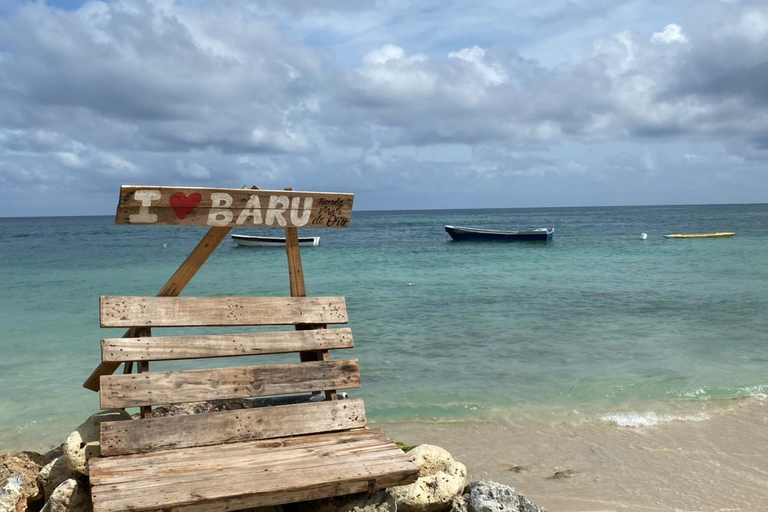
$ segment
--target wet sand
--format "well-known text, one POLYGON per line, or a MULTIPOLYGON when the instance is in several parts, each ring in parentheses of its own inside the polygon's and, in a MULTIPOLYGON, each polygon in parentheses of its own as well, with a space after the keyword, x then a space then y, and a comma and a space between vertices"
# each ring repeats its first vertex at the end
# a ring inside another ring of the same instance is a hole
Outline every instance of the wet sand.
POLYGON ((491 479, 513 486, 537 504, 555 512, 593 512, 624 511, 659 512, 768 511, 768 401, 746 400, 708 407, 703 420, 671 421, 653 426, 628 427, 615 425, 598 419, 588 420, 514 419, 447 423, 441 422, 379 423, 394 439, 409 444, 431 443, 442 446, 467 465, 471 480, 491 479), (555 472, 571 470, 574 476, 554 479, 555 472))

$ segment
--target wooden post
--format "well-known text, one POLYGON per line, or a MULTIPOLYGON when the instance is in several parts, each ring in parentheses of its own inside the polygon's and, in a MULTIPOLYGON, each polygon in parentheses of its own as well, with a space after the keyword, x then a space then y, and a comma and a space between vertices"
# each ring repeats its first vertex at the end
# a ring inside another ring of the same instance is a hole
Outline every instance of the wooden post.
MULTIPOLYGON (((298 232, 296 227, 286 227, 285 232, 286 244, 286 254, 288 262, 290 289, 291 297, 307 297, 298 236, 298 232)), ((321 350, 319 351, 312 351, 300 352, 300 358, 301 362, 324 360, 329 360, 330 356, 328 350, 321 350)), ((324 324, 313 324, 307 325, 296 326, 296 330, 324 329, 328 326, 324 324)), ((336 390, 330 390, 325 392, 326 400, 337 400, 338 396, 336 390)), ((285 191, 291 191, 292 187, 286 187, 285 191)))
MULTIPOLYGON (((145 327, 134 328, 137 337, 151 337, 151 328, 145 327)), ((140 414, 141 418, 152 418, 152 405, 148 406, 140 406, 140 414)), ((149 373, 149 361, 137 361, 137 369, 138 373, 149 373)))

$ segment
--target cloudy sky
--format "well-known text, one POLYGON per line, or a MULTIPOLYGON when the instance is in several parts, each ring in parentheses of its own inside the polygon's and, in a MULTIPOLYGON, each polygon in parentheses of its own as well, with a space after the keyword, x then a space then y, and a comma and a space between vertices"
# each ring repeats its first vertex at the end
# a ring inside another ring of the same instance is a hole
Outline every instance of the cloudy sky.
POLYGON ((764 0, 427 0, 419 1, 295 0, 258 2, 185 0, 92 2, 0 0, 0 216, 103 214, 114 212, 119 184, 258 187, 356 192, 358 209, 389 209, 755 202, 768 202, 768 3, 764 0))

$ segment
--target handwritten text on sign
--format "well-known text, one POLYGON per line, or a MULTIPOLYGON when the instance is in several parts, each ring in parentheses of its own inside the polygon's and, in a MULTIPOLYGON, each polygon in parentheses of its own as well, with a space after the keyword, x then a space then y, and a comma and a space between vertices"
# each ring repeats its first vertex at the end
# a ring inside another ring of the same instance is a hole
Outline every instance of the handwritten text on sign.
POLYGON ((116 218, 116 224, 151 225, 167 225, 253 227, 285 227, 340 228, 349 226, 354 195, 338 193, 278 191, 239 189, 220 189, 122 186, 116 218))

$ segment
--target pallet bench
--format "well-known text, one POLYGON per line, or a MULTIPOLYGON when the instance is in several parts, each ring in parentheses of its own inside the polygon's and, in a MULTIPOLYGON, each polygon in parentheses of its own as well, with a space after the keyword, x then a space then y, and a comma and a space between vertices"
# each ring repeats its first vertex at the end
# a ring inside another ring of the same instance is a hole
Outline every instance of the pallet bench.
POLYGON ((136 363, 140 372, 100 376, 100 397, 102 409, 140 407, 142 419, 101 423, 100 428, 101 457, 89 461, 94 512, 173 510, 189 512, 226 511, 311 500, 411 483, 418 477, 418 469, 381 430, 367 428, 363 399, 339 399, 336 390, 360 387, 360 376, 356 359, 331 360, 328 351, 355 346, 350 328, 325 329, 326 325, 347 323, 345 299, 338 297, 102 297, 100 303, 101 327, 131 327, 130 337, 102 339, 102 362, 112 365, 136 363), (155 405, 324 392, 323 401, 168 417, 152 417, 151 407, 155 405), (149 372, 149 362, 268 355, 294 352, 302 354, 302 362, 161 372, 149 372), (169 327, 241 327, 293 325, 296 330, 189 336, 153 336, 151 329, 169 327))
POLYGON ((362 399, 340 399, 337 390, 361 386, 357 360, 331 360, 329 350, 353 348, 352 332, 347 328, 326 329, 327 325, 348 323, 344 298, 306 296, 297 228, 349 228, 354 195, 346 193, 277 191, 272 190, 142 186, 122 186, 115 223, 137 226, 209 226, 208 232, 155 297, 102 297, 100 307, 101 327, 128 327, 123 337, 102 340, 102 361, 82 386, 100 394, 102 408, 140 408, 140 419, 101 423, 100 428, 101 457, 89 460, 91 491, 95 512, 144 511, 223 512, 343 495, 411 483, 418 477, 418 469, 381 430, 368 428, 362 399), (177 297, 234 227, 284 228, 291 297, 177 297), (312 398, 301 403, 169 417, 153 417, 152 406, 213 400, 242 399, 299 394, 312 398), (298 353, 300 362, 150 373, 150 362, 298 353), (251 327, 256 326, 293 326, 294 331, 155 336, 151 329, 170 327, 251 327), (123 374, 112 375, 123 365, 123 374))

